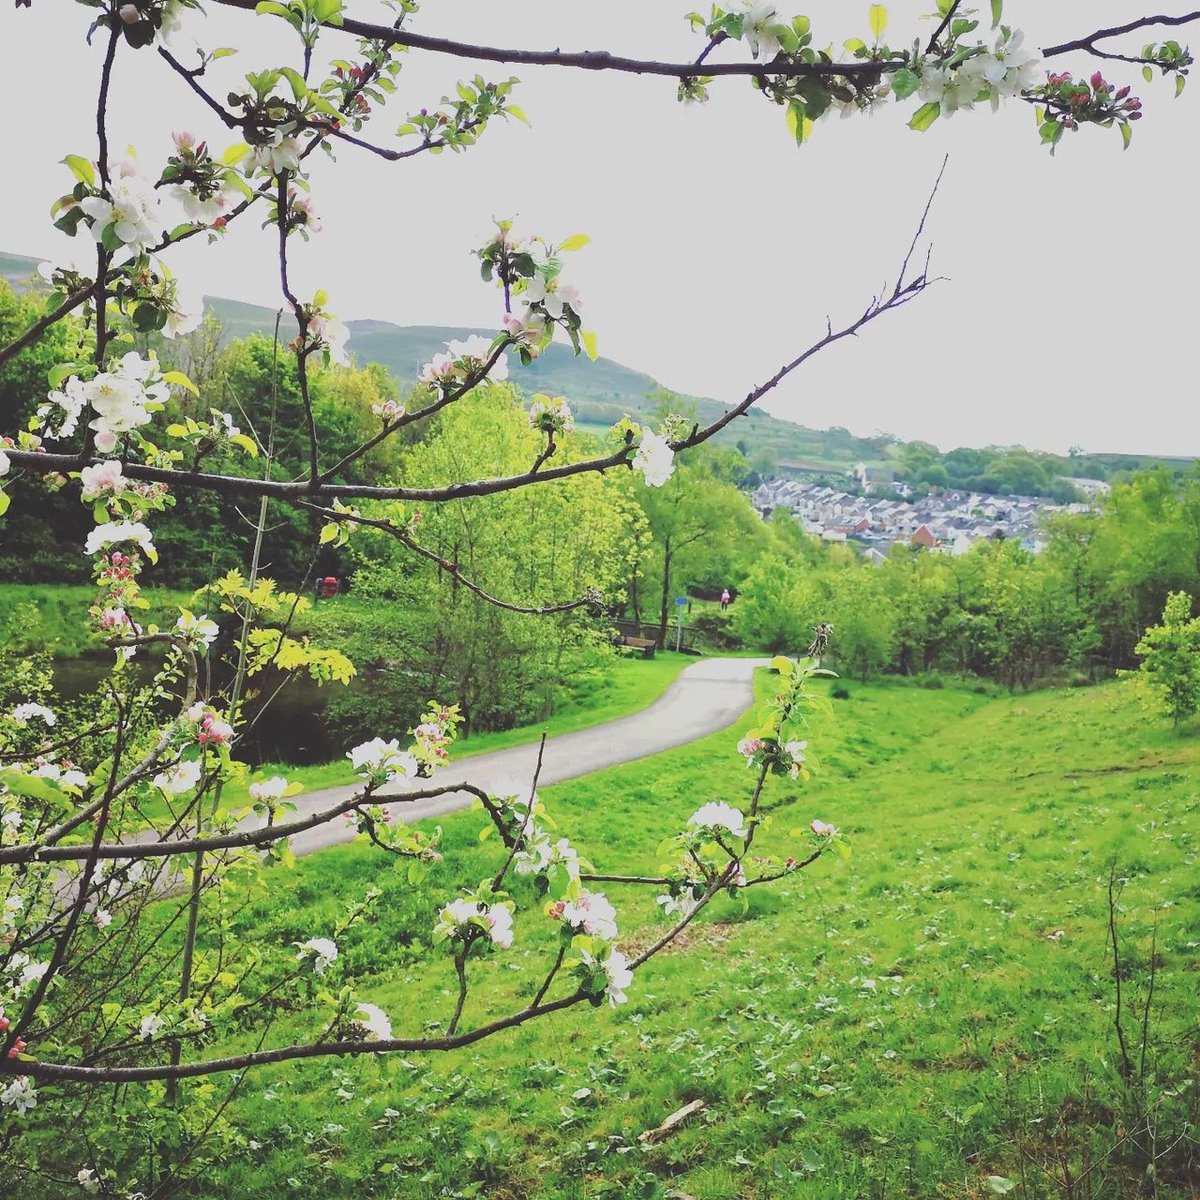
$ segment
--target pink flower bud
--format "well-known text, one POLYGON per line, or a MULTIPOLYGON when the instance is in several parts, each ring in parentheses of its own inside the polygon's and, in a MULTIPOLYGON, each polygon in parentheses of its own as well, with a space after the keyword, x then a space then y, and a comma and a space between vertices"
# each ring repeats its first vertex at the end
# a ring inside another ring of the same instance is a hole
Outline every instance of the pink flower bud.
POLYGON ((196 144, 195 135, 188 131, 178 131, 172 133, 172 139, 177 150, 182 151, 190 150, 194 148, 196 144))
POLYGON ((1105 81, 1101 72, 1097 70, 1090 78, 1091 87, 1095 90, 1099 90, 1106 87, 1105 81))

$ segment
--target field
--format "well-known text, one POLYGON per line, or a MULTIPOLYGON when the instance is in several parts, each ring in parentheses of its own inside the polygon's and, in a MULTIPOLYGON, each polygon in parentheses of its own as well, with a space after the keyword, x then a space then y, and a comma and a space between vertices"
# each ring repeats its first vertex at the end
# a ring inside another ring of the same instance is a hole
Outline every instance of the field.
MULTIPOLYGON (((768 848, 787 851, 790 830, 820 816, 849 832, 854 857, 824 859, 776 889, 755 889, 745 906, 723 899, 698 921, 679 947, 639 971, 623 1008, 569 1011, 445 1057, 321 1062, 252 1074, 228 1112, 220 1156, 191 1194, 237 1196, 577 1198, 984 1197, 1194 1197, 1197 1178, 1197 985, 1200 980, 1200 740, 1193 725, 1176 732, 1144 715, 1127 684, 1014 697, 900 684, 852 685, 810 735, 825 768, 810 784, 770 783, 768 848), (1115 868, 1122 1011, 1131 1072, 1122 1078, 1107 896, 1115 868), (642 1146, 637 1136, 694 1099, 705 1109, 658 1145, 642 1146)), ((480 813, 444 818, 447 858, 419 890, 360 845, 321 853, 269 878, 271 887, 233 917, 230 932, 276 948, 329 932, 370 885, 382 890, 369 918, 342 935, 338 971, 391 1015, 398 1034, 445 1028, 453 991, 451 962, 427 947, 434 910, 457 885, 496 869, 497 847, 479 841, 480 813)), ((546 790, 545 800, 566 834, 603 869, 654 870, 658 838, 711 798, 744 804, 748 781, 729 734, 546 790)), ((527 1002, 544 972, 551 933, 534 897, 519 890, 515 947, 473 967, 466 1028, 527 1002)), ((611 888, 627 946, 644 947, 661 927, 652 896, 611 888)), ((271 1042, 313 1035, 282 1012, 271 1042)))

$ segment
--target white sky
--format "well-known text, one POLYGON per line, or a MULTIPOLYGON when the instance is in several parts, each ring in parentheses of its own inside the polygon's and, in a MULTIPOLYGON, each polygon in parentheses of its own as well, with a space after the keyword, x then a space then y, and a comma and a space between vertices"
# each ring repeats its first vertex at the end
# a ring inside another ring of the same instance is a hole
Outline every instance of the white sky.
MULTIPOLYGON (((579 230, 594 240, 570 265, 603 353, 685 392, 733 401, 824 332, 825 314, 845 321, 895 272, 944 153, 951 161, 931 222, 935 269, 952 279, 850 343, 823 353, 765 402, 769 412, 814 426, 843 425, 862 435, 882 430, 943 446, 1021 443, 1042 448, 1199 454, 1193 288, 1200 248, 1196 155, 1200 92, 1173 102, 1170 82, 1144 86, 1135 68, 1110 63, 1109 78, 1136 83, 1147 113, 1125 155, 1116 131, 1087 129, 1066 138, 1056 158, 1040 147, 1029 107, 961 114, 922 136, 903 128, 910 105, 866 119, 822 122, 809 146, 793 146, 782 116, 742 79, 719 80, 707 107, 680 107, 670 80, 525 67, 515 97, 534 125, 494 124, 480 145, 464 155, 423 156, 393 164, 344 148, 336 165, 317 163, 312 185, 326 231, 293 252, 293 284, 302 293, 325 287, 338 314, 412 324, 497 325, 499 295, 481 283, 470 249, 484 239, 492 215, 516 214, 521 229, 559 239, 579 230)), ((64 153, 96 154, 93 116, 101 46, 82 41, 94 10, 61 0, 35 0, 32 10, 0 9, 0 93, 9 112, 30 111, 34 120, 6 123, 2 249, 38 255, 62 254, 65 241, 49 224, 48 205, 67 186, 64 153)), ((688 0, 431 0, 409 28, 474 41, 531 48, 605 49, 682 60, 702 44, 681 19, 688 0)), ((234 140, 152 53, 120 54, 109 123, 114 149, 131 143, 156 170, 168 151, 171 128, 190 128, 219 146, 234 140)), ((273 239, 244 220, 219 247, 182 246, 171 262, 205 293, 277 304, 273 239)), ((210 84, 219 96, 246 71, 297 59, 298 41, 282 23, 213 7, 191 25, 204 44, 240 47, 210 84)), ((1006 17, 1042 46, 1143 14, 1135 0, 1009 0, 1006 17)), ((459 60, 413 53, 373 137, 383 141, 411 109, 434 104, 474 67, 459 60)), ((866 35, 866 6, 816 0, 806 5, 819 44, 866 35)), ((930 33, 925 2, 892 4, 892 42, 930 33)), ((350 56, 353 40, 327 36, 321 57, 350 56)), ((371 19, 386 11, 372 0, 350 0, 352 14, 371 19)), ((490 80, 510 72, 484 65, 490 80)))

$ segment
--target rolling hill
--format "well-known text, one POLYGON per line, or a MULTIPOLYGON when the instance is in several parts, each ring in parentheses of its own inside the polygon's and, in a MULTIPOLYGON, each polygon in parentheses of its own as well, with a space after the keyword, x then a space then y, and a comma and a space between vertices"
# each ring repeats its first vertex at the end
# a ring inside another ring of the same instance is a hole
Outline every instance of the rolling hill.
MULTIPOLYGON (((568 396, 580 425, 596 429, 609 427, 625 414, 647 421, 651 415, 661 385, 651 376, 603 356, 592 362, 555 343, 534 363, 523 367, 515 357, 510 357, 510 377, 526 391, 568 396)), ((788 474, 841 475, 858 463, 883 466, 901 455, 905 444, 891 437, 860 438, 841 428, 816 430, 755 409, 719 436, 730 444, 739 444, 756 467, 788 474)), ((422 364, 444 349, 444 342, 480 334, 491 338, 495 330, 439 326, 401 326, 378 320, 350 320, 350 351, 360 364, 375 362, 385 367, 402 387, 413 383, 422 364)), ((220 321, 229 341, 255 333, 271 336, 275 325, 275 309, 227 298, 205 297, 205 308, 220 321)), ((1069 461, 1047 456, 1063 474, 1086 475, 1093 466, 1101 476, 1163 464, 1176 471, 1192 460, 1119 454, 1085 454, 1069 461)), ((0 278, 17 288, 42 283, 36 272, 39 259, 0 251, 0 278)), ((711 398, 683 396, 701 422, 708 422, 727 411, 727 406, 711 398)))

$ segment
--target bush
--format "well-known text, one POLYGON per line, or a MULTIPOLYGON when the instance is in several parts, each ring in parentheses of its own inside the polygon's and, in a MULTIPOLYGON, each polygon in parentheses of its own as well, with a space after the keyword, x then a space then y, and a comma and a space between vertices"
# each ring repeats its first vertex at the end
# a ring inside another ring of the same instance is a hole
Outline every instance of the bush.
POLYGON ((833 699, 840 700, 847 700, 851 698, 851 694, 845 687, 838 687, 832 691, 831 695, 833 699))
POLYGON ((740 635, 734 631, 730 611, 706 610, 693 614, 690 623, 690 627, 699 642, 710 648, 718 650, 734 650, 743 648, 744 642, 740 635))

